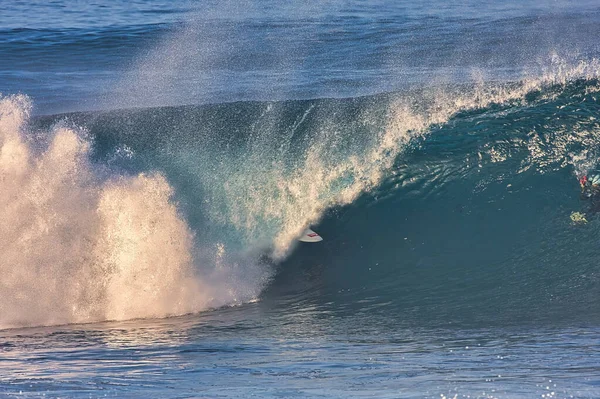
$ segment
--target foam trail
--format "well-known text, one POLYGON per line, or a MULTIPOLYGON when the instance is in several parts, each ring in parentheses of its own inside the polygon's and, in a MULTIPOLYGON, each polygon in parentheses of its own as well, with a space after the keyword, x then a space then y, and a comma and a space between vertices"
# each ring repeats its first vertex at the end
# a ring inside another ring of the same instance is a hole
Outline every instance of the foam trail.
MULTIPOLYGON (((173 191, 162 174, 150 173, 129 177, 114 175, 99 177, 89 159, 90 145, 76 129, 59 124, 49 132, 42 132, 50 138, 45 145, 26 129, 32 107, 27 97, 21 95, 0 98, 0 235, 0 328, 168 316, 200 311, 207 308, 252 299, 261 288, 247 285, 262 283, 260 278, 245 283, 229 278, 232 274, 227 265, 213 272, 206 271, 201 275, 193 257, 194 236, 172 201, 173 191)), ((222 248, 218 260, 225 263, 226 257, 222 248)))

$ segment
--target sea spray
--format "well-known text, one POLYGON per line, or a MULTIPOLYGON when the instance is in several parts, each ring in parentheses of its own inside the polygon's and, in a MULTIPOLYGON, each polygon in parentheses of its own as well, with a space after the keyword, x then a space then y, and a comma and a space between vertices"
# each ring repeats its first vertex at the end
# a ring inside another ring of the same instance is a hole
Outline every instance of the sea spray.
POLYGON ((535 102, 550 100, 568 88, 568 83, 578 79, 588 79, 588 91, 599 89, 593 82, 599 75, 600 67, 595 60, 578 63, 573 67, 558 57, 553 57, 549 67, 536 77, 529 77, 517 82, 501 83, 480 81, 469 85, 428 87, 375 100, 378 106, 372 106, 366 99, 357 110, 341 101, 322 101, 320 105, 309 104, 301 117, 288 128, 283 120, 285 112, 267 102, 262 113, 250 126, 245 137, 249 142, 243 154, 224 153, 216 156, 223 167, 208 168, 209 161, 201 162, 196 175, 200 178, 202 187, 218 200, 205 205, 214 220, 233 226, 242 233, 248 247, 265 246, 270 243, 271 255, 276 259, 284 259, 295 246, 297 238, 307 226, 318 223, 328 209, 352 203, 359 195, 373 190, 386 178, 397 159, 410 144, 432 132, 433 127, 444 125, 459 113, 486 109, 493 105, 506 109, 535 102), (302 140, 295 138, 297 127, 303 124, 311 125, 302 140), (201 170, 211 169, 210 177, 201 170))
POLYGON ((261 278, 249 282, 233 278, 231 271, 238 268, 237 264, 224 264, 227 260, 224 248, 213 248, 213 262, 218 260, 221 264, 217 270, 207 269, 204 274, 194 258, 194 234, 180 215, 173 200, 173 191, 162 174, 149 172, 131 176, 114 173, 98 173, 103 168, 90 162, 90 144, 79 129, 59 123, 47 132, 31 132, 28 127, 31 109, 31 102, 23 95, 0 98, 0 252, 0 328, 168 316, 182 314, 253 299, 261 287, 243 285, 265 283, 261 278), (36 140, 36 136, 46 136, 45 140, 36 140))
MULTIPOLYGON (((61 122, 45 133, 52 138, 43 152, 27 127, 29 104, 21 97, 5 98, 3 119, 3 159, 3 174, 11 173, 14 193, 34 185, 28 183, 35 168, 52 171, 60 185, 50 181, 37 184, 38 197, 60 209, 37 218, 39 225, 50 224, 45 219, 69 214, 71 209, 84 216, 62 218, 81 227, 61 229, 79 233, 41 240, 41 249, 45 242, 71 243, 75 254, 68 262, 54 274, 73 275, 69 268, 85 276, 74 280, 70 302, 55 298, 57 313, 38 310, 44 300, 28 304, 44 316, 45 323, 163 316, 256 299, 274 271, 257 260, 265 252, 278 261, 288 257, 305 227, 318 223, 330 208, 355 202, 359 195, 376 190, 393 172, 394 164, 414 140, 428 137, 464 112, 509 112, 559 97, 577 78, 587 80, 586 93, 597 91, 598 66, 593 61, 570 68, 555 60, 556 68, 537 77, 510 83, 481 82, 471 85, 434 87, 383 96, 343 100, 223 104, 212 106, 127 110, 67 117, 90 129, 92 141, 113 143, 115 152, 127 148, 127 159, 123 164, 140 162, 127 175, 97 171, 104 168, 90 163, 90 145, 77 130, 61 122), (84 199, 70 206, 64 192, 66 187, 84 199), (173 199, 184 202, 185 213, 179 213, 173 199), (156 304, 144 309, 145 295, 156 304), (156 218, 148 213, 152 208, 164 216, 156 218), (114 199, 101 202, 106 195, 114 199), (166 279, 156 278, 164 272, 166 279)), ((493 143, 481 151, 482 157, 493 156, 498 163, 507 156, 506 150, 493 143)), ((52 252, 35 249, 26 251, 17 250, 13 252, 35 260, 52 252)), ((21 202, 8 199, 28 196, 4 194, 6 209, 18 207, 21 202)), ((540 151, 545 142, 531 139, 531 158, 540 151)), ((100 151, 107 160, 115 157, 108 145, 100 151)), ((15 227, 29 218, 16 217, 15 227)), ((38 271, 32 267, 24 267, 20 272, 38 271)), ((12 214, 37 215, 29 210, 12 214)))

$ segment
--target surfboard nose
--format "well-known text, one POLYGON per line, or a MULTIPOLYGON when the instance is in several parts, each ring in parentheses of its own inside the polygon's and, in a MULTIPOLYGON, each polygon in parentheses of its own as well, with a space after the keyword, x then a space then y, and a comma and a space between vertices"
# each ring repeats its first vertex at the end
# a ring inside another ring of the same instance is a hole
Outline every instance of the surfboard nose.
POLYGON ((304 242, 309 242, 311 243, 323 241, 323 238, 317 233, 310 229, 307 229, 303 234, 299 240, 299 241, 304 242))

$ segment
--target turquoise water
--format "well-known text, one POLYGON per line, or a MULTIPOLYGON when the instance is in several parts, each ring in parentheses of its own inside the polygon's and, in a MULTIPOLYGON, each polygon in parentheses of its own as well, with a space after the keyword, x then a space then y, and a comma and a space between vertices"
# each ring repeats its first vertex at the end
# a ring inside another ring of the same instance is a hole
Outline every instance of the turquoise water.
POLYGON ((587 224, 574 224, 569 216, 590 206, 579 198, 578 176, 598 170, 600 66, 597 45, 599 9, 593 2, 458 3, 421 5, 408 2, 309 2, 299 6, 275 2, 113 2, 98 3, 60 2, 10 3, 0 19, 0 272, 0 397, 237 397, 592 398, 600 396, 599 335, 598 216, 589 215, 587 224), (308 225, 325 238, 320 244, 302 244, 296 240, 308 225))

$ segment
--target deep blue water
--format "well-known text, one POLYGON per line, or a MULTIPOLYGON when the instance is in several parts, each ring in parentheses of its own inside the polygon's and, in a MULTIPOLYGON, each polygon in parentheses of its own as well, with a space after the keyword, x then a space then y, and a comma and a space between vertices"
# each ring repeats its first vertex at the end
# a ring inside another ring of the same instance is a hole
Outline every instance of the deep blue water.
POLYGON ((585 212, 590 205, 580 198, 577 177, 599 170, 600 114, 600 9, 595 2, 395 2, 319 1, 290 4, 281 1, 247 2, 81 2, 68 0, 49 2, 4 2, 0 20, 0 397, 149 397, 156 398, 225 397, 596 398, 600 396, 600 320, 599 217, 589 213, 587 224, 572 223, 572 212, 585 212), (309 225, 325 238, 320 244, 302 244, 296 240, 309 225))

